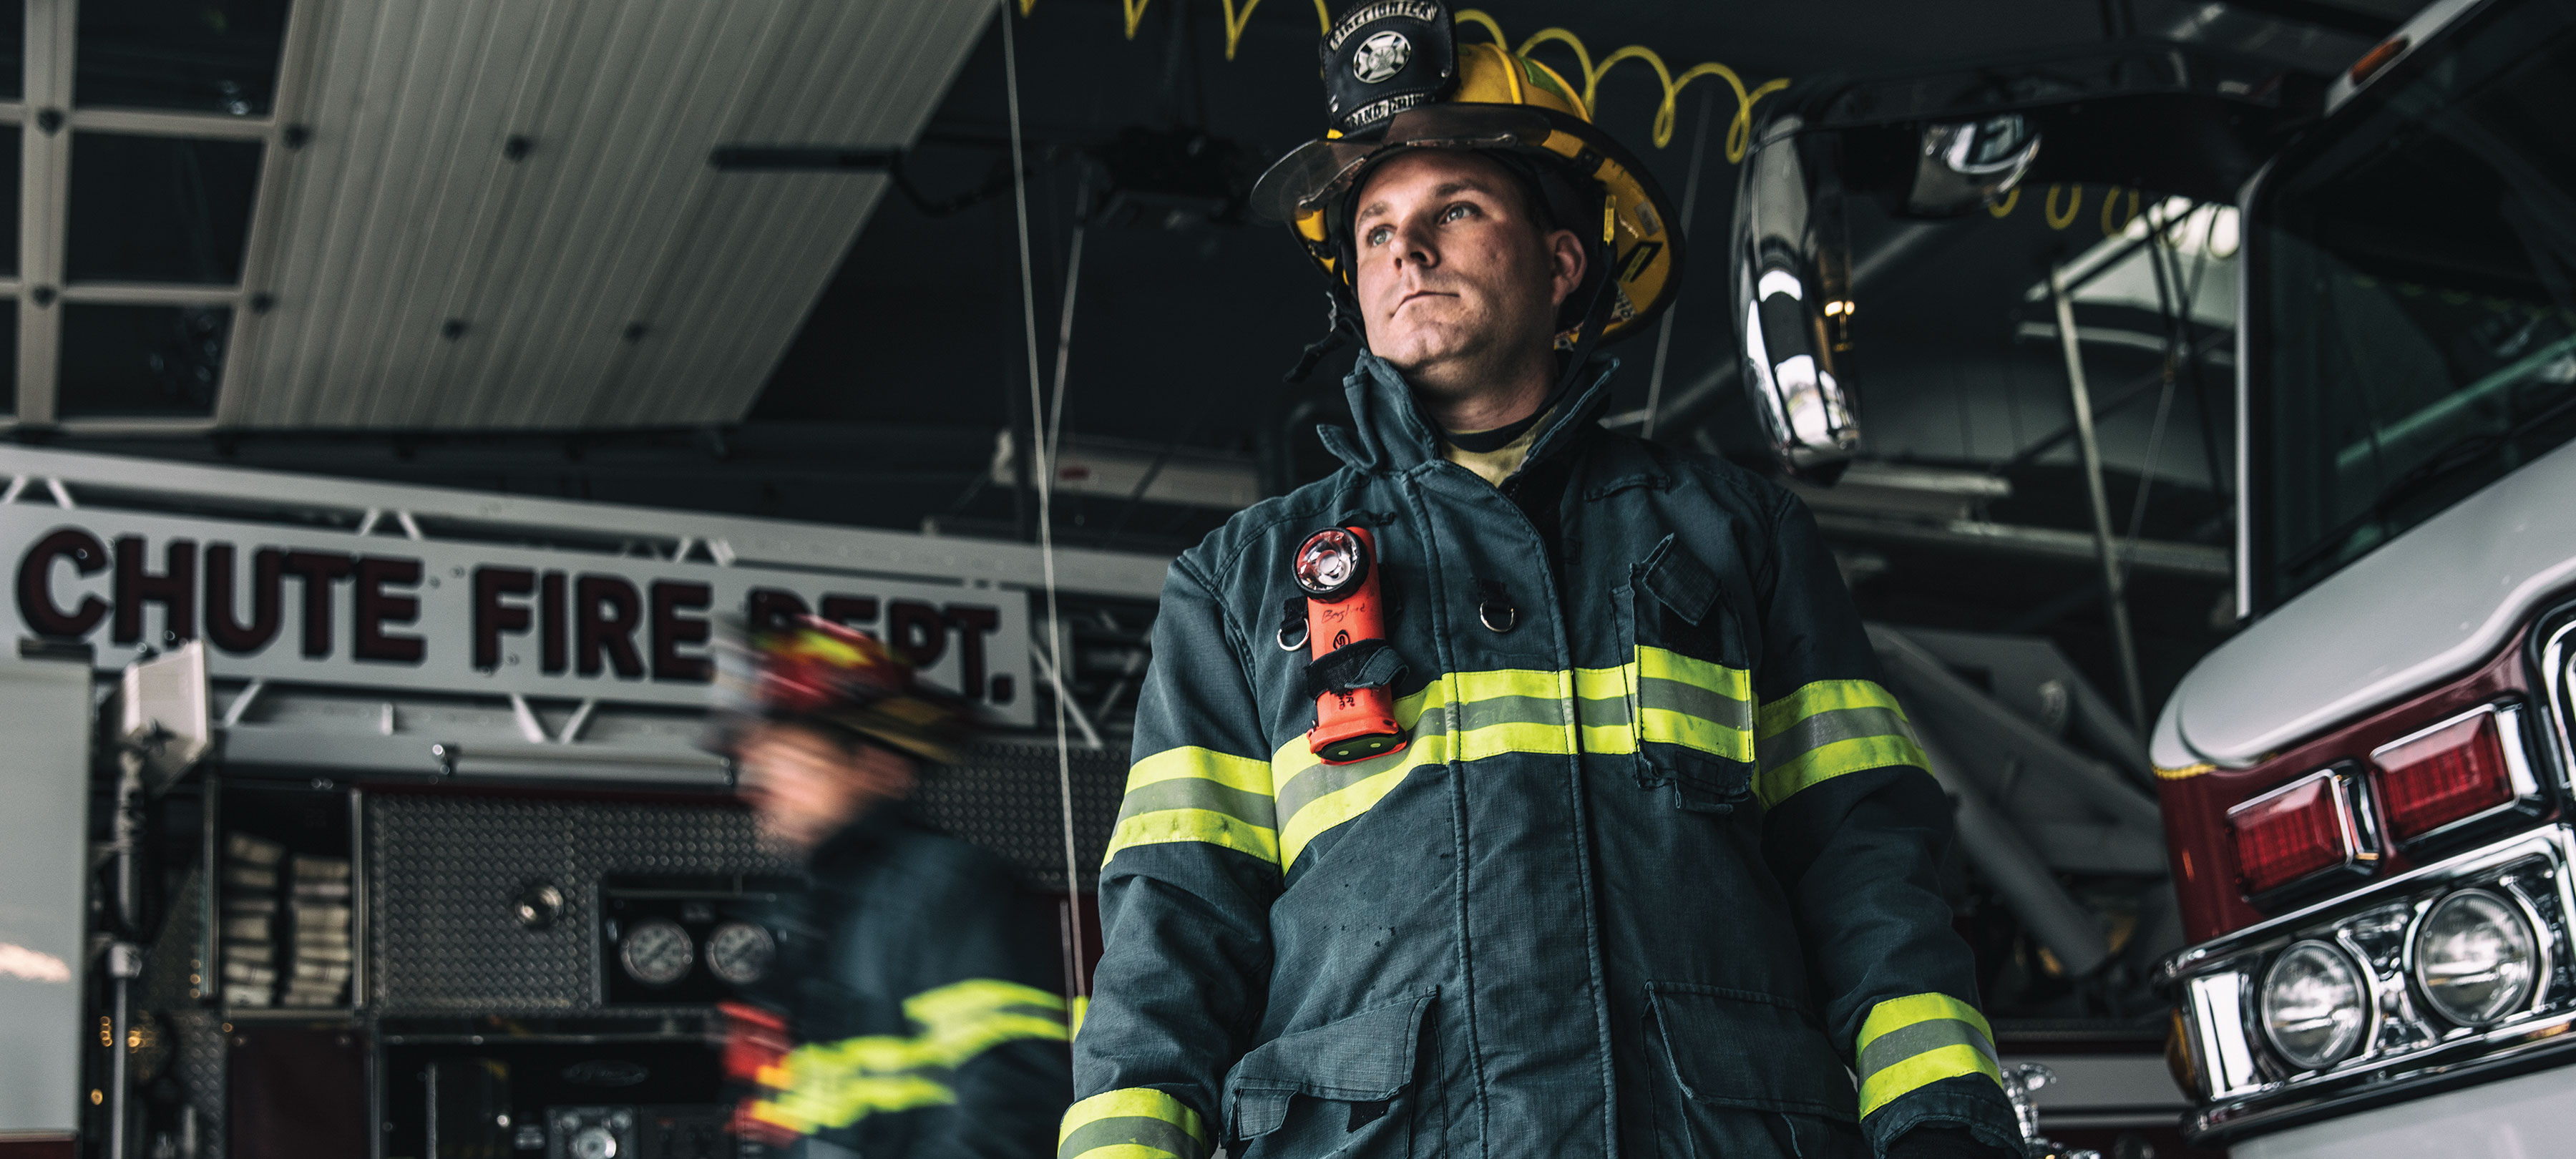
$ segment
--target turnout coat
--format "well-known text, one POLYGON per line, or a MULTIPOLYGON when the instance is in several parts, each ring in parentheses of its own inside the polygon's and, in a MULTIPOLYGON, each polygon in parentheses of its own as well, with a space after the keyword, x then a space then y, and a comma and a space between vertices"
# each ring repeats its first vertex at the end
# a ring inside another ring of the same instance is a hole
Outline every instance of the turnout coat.
POLYGON ((784 1016, 798 1045, 759 1077, 761 1089, 744 1111, 770 1128, 799 1138, 784 1151, 802 1159, 906 1159, 1037 1159, 1049 1153, 1049 1132, 1069 1099, 1060 959, 1048 908, 992 853, 921 827, 906 806, 881 803, 817 847, 808 859, 805 888, 781 900, 766 917, 780 933, 779 962, 755 997, 784 1016))
POLYGON ((1873 1153, 1917 1125, 1963 1127, 1996 1146, 2017 1141, 1964 945, 1935 879, 1950 815, 1900 707, 1881 686, 1861 625, 1808 513, 1792 495, 1746 470, 1601 429, 1607 371, 1544 424, 1521 471, 1498 488, 1447 460, 1397 371, 1365 352, 1345 385, 1357 427, 1321 430, 1345 466, 1329 478, 1242 512, 1170 568, 1136 726, 1133 768, 1101 882, 1105 952, 1075 1045, 1076 1102, 1061 1126, 1060 1159, 1147 1155, 1268 1157, 1834 1155, 1873 1153), (1348 765, 1322 765, 1308 749, 1307 651, 1281 645, 1293 551, 1317 528, 1367 525, 1379 547, 1404 751, 1348 765))

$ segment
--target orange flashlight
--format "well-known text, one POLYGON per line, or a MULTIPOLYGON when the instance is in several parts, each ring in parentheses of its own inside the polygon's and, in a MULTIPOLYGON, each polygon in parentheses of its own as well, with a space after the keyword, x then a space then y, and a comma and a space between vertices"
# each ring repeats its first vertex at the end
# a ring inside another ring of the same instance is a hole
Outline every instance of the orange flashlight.
MULTIPOLYGON (((1361 527, 1333 527, 1312 534, 1297 551, 1293 566, 1296 582, 1306 594, 1310 664, 1327 664, 1338 651, 1384 641, 1381 593, 1374 540, 1370 532, 1361 527)), ((1399 751, 1408 743, 1395 718, 1392 692, 1386 686, 1325 690, 1318 692, 1316 724, 1308 732, 1310 750, 1326 764, 1345 764, 1399 751)))

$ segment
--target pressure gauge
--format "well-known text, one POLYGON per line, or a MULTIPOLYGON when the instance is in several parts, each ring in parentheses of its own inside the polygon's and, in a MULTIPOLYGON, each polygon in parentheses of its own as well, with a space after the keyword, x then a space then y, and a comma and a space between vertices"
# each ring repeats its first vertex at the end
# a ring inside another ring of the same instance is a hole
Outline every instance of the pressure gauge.
POLYGON ((723 981, 739 986, 753 984, 765 976, 775 958, 776 946, 772 935, 763 926, 741 921, 728 921, 714 929, 708 936, 706 950, 709 969, 723 981))
POLYGON ((695 962, 695 948, 687 931, 675 922, 664 918, 650 918, 632 925, 619 941, 619 958, 627 974, 636 981, 651 986, 667 986, 682 980, 695 962))

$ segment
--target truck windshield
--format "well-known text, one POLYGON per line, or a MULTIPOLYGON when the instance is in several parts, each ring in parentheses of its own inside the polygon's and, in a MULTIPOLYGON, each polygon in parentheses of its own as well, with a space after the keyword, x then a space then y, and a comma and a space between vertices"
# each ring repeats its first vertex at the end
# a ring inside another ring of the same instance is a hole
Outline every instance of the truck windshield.
POLYGON ((2576 434, 2576 117, 2576 23, 2554 3, 2501 4, 2461 35, 2411 57, 2283 159, 2249 211, 2253 559, 2257 610, 2276 605, 2576 434))

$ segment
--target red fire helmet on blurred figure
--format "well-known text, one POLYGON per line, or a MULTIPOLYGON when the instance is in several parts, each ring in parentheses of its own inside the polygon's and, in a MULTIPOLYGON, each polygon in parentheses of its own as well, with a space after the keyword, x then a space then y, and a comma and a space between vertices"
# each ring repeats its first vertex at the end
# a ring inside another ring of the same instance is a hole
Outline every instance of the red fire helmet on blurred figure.
POLYGON ((717 711, 719 747, 729 748, 742 727, 755 720, 796 723, 845 734, 930 762, 949 763, 973 728, 972 711, 962 698, 918 682, 912 666, 875 637, 814 615, 798 615, 773 626, 727 632, 732 639, 718 649, 717 711))

